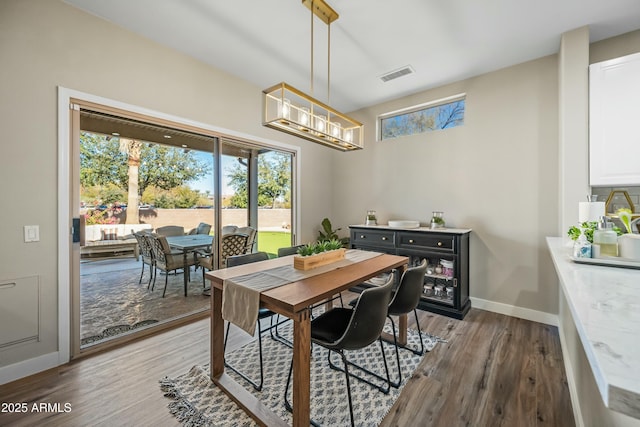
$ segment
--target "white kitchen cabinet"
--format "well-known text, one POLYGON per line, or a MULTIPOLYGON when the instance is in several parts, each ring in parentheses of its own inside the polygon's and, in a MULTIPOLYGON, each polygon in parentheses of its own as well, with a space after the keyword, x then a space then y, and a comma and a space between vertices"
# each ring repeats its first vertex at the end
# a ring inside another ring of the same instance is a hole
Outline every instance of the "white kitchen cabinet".
POLYGON ((589 165, 591 186, 617 186, 640 185, 640 53, 634 54, 590 65, 590 110, 589 165))

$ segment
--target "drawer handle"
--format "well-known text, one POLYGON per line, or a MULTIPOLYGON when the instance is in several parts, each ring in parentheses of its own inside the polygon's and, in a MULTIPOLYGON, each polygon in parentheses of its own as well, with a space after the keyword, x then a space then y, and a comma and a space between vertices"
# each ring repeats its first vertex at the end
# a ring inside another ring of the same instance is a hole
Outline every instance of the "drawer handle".
POLYGON ((442 246, 443 243, 440 241, 437 243, 437 246, 442 246))
POLYGON ((361 240, 362 239, 365 239, 365 236, 364 235, 360 235, 361 240))
POLYGON ((388 240, 388 238, 386 237, 382 237, 383 242, 384 241, 388 240))
POLYGON ((409 243, 414 243, 415 242, 412 238, 411 240, 410 238, 409 243))

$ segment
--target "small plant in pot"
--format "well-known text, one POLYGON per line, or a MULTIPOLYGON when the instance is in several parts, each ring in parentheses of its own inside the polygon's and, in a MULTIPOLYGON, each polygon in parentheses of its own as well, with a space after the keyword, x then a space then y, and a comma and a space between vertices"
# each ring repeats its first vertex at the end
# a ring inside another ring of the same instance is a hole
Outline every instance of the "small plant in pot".
POLYGON ((319 241, 314 243, 310 243, 302 247, 298 251, 298 255, 303 256, 309 256, 333 250, 340 249, 344 246, 341 241, 336 239, 324 241, 319 241))

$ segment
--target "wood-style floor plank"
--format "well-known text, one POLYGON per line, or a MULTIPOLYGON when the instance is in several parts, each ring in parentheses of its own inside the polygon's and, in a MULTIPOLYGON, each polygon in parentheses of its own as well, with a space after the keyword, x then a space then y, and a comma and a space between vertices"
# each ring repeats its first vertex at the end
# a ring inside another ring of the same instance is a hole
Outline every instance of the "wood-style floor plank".
MULTIPOLYGON (((386 427, 393 426, 571 426, 575 425, 561 353, 557 328, 472 308, 465 319, 461 321, 426 312, 419 312, 422 330, 447 340, 427 354, 382 424, 386 427)), ((71 404, 71 411, 67 413, 0 414, 0 425, 5 426, 152 426, 179 426, 178 422, 167 410, 168 399, 163 397, 158 382, 164 376, 174 377, 186 372, 195 364, 209 363, 209 319, 204 319, 188 325, 139 340, 124 346, 78 360, 66 365, 0 387, 1 402, 50 403, 71 404)), ((248 342, 247 335, 238 332, 230 338, 230 349, 248 342)))

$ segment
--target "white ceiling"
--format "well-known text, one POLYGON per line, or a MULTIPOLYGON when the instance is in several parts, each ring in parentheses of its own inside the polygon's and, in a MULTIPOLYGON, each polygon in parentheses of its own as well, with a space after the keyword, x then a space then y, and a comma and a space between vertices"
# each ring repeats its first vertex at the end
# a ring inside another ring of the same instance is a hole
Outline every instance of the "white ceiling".
MULTIPOLYGON (((561 33, 586 25, 590 27, 591 43, 640 28, 640 0, 630 0, 328 0, 329 4, 341 15, 331 26, 330 106, 346 112, 558 52, 561 33), (416 73, 385 83, 380 80, 379 76, 408 65, 414 69, 416 73)), ((298 0, 247 0, 243 1, 201 0, 64 0, 69 4, 231 73, 256 85, 262 89, 284 81, 307 93, 311 93, 311 22, 309 10, 298 0)), ((314 26, 314 98, 327 102, 327 26, 316 18, 314 26)))

